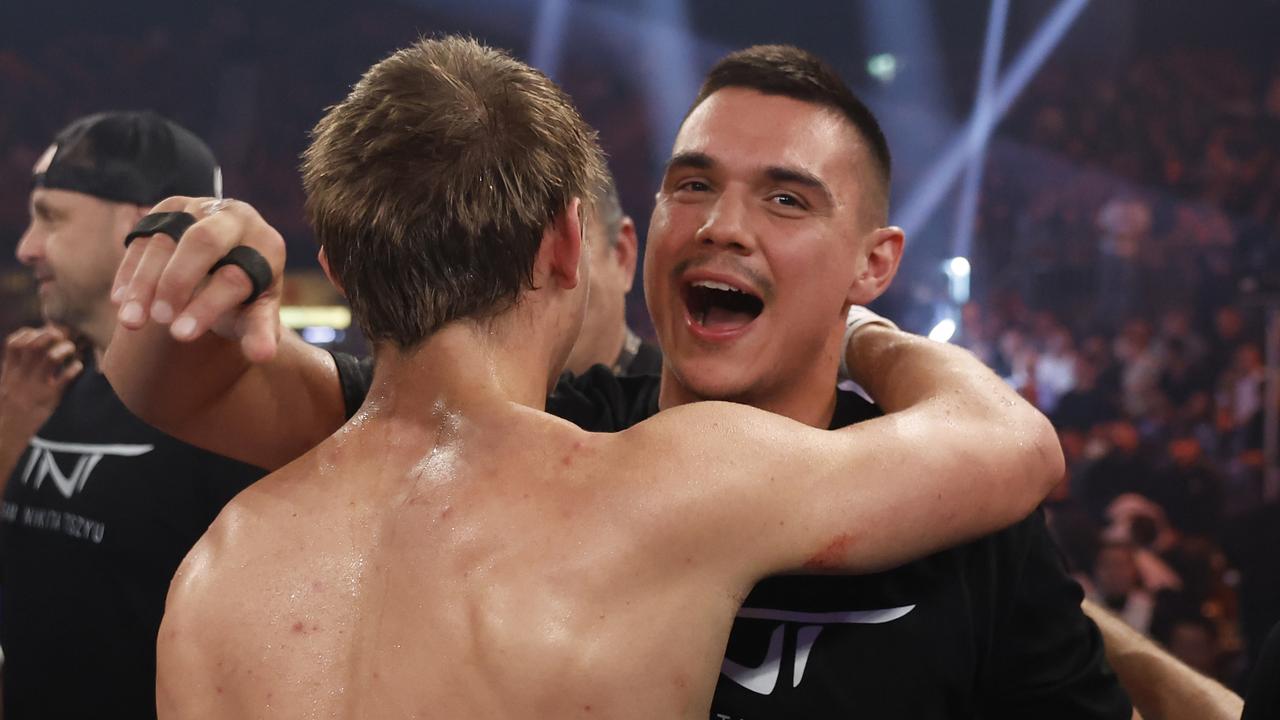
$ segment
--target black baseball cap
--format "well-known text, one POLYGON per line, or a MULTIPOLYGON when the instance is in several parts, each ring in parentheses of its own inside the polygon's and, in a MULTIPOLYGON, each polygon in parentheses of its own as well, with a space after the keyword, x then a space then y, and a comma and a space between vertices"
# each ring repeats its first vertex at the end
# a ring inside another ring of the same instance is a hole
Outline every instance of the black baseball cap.
POLYGON ((33 179, 36 187, 75 191, 110 201, 150 206, 172 195, 209 196, 214 194, 215 177, 219 172, 212 150, 193 133, 153 112, 106 112, 77 119, 61 131, 39 162, 33 179))

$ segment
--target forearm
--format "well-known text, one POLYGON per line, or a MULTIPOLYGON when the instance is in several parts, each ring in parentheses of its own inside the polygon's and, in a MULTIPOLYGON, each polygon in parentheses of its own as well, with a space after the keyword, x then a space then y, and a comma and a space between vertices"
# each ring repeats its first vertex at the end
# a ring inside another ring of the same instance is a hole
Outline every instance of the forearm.
POLYGON ((923 337, 875 325, 870 325, 859 330, 846 350, 851 379, 863 387, 886 412, 895 412, 941 397, 952 397, 966 408, 975 408, 985 412, 1005 408, 1017 411, 1033 410, 1017 393, 966 350, 950 344, 931 341, 923 337))
POLYGON ((986 532, 1009 524, 1029 514, 1064 474, 1064 462, 1057 436, 1047 419, 966 350, 887 328, 872 326, 859 330, 853 338, 850 362, 853 377, 900 425, 902 436, 913 445, 912 455, 922 467, 931 467, 932 480, 947 479, 946 489, 953 491, 961 483, 970 485, 972 492, 957 509, 972 529, 987 527, 986 532))
POLYGON ((1239 720, 1243 707, 1241 698, 1217 682, 1198 673, 1128 626, 1120 618, 1085 600, 1082 608, 1096 623, 1103 636, 1107 658, 1133 701, 1136 710, 1147 720, 1239 720))
POLYGON ((328 353, 305 343, 293 333, 283 333, 275 357, 264 363, 247 362, 238 344, 210 333, 195 341, 182 343, 171 340, 165 328, 151 323, 137 332, 119 327, 104 359, 104 371, 126 406, 145 421, 182 440, 217 453, 269 469, 283 466, 341 426, 345 416, 339 381, 328 353))
POLYGON ((118 324, 104 357, 102 369, 119 398, 138 417, 166 431, 173 425, 186 422, 206 411, 212 401, 227 394, 254 369, 243 356, 236 342, 208 333, 193 342, 177 342, 170 337, 167 326, 150 323, 135 331, 118 324))
POLYGON ((1054 430, 1046 417, 965 349, 880 326, 869 326, 857 332, 850 344, 848 361, 852 379, 863 387, 886 412, 893 413, 907 410, 926 411, 941 418, 943 422, 989 435, 989 441, 1014 441, 1027 451, 1028 470, 1039 475, 1048 473, 1047 483, 1056 483, 1065 471, 1060 447, 1054 430))

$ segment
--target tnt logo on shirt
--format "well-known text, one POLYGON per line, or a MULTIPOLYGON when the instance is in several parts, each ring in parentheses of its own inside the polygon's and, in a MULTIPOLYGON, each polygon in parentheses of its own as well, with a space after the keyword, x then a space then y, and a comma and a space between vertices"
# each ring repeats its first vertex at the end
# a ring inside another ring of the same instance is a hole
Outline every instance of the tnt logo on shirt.
POLYGON ((723 662, 721 672, 739 685, 759 695, 772 695, 782 674, 783 636, 788 623, 799 624, 794 655, 791 661, 793 687, 799 686, 806 670, 810 651, 826 624, 878 624, 894 621, 914 610, 915 604, 884 609, 818 613, 742 607, 736 616, 740 619, 773 620, 779 623, 771 636, 765 659, 757 667, 746 667, 726 658, 723 662))
POLYGON ((68 499, 83 490, 96 466, 105 457, 136 457, 151 452, 155 446, 148 444, 101 444, 52 442, 36 436, 31 439, 31 453, 21 476, 21 482, 39 489, 47 479, 51 479, 61 494, 68 499), (64 471, 69 466, 70 472, 64 471))

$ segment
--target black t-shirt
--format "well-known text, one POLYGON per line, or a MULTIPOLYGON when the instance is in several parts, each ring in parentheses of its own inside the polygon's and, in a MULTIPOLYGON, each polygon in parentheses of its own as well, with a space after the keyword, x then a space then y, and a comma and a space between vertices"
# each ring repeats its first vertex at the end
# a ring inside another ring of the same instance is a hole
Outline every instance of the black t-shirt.
POLYGON ((7 483, 0 515, 0 643, 4 651, 4 715, 7 720, 98 717, 155 718, 155 645, 168 587, 177 566, 227 502, 265 472, 206 452, 168 437, 130 414, 95 367, 88 367, 70 386, 52 417, 35 435, 7 483))
POLYGON ((1242 720, 1274 720, 1280 717, 1280 624, 1276 624, 1272 629, 1252 670, 1242 720))
MULTIPOLYGON (((1011 528, 887 572, 862 576, 785 575, 761 581, 747 597, 732 629, 710 716, 717 720, 820 718, 1131 718, 1130 702, 1104 658, 1101 636, 1079 607, 1084 593, 1069 576, 1039 511, 1011 528)), ((578 377, 563 376, 547 405, 548 411, 593 432, 619 431, 657 413, 658 378, 618 378, 601 365, 578 377)), ((880 411, 854 393, 839 390, 832 429, 878 416, 880 411)), ((370 365, 338 358, 350 416, 368 388, 370 365)))

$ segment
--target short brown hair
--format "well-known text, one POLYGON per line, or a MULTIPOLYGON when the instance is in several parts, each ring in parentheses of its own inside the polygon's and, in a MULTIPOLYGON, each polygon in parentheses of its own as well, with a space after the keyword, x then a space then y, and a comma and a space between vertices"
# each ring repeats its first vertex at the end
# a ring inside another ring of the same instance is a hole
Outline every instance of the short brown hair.
POLYGON ((691 108, 690 113, 715 92, 730 87, 746 88, 768 95, 777 95, 830 108, 845 117, 868 144, 880 195, 881 215, 886 215, 892 162, 888 143, 875 116, 843 80, 836 71, 812 53, 790 45, 758 45, 732 53, 720 60, 709 72, 691 108))
POLYGON ((589 203, 606 170, 595 133, 582 119, 567 96, 546 76, 506 54, 463 37, 423 39, 371 67, 342 102, 330 108, 312 132, 313 141, 302 157, 307 214, 334 275, 343 287, 357 321, 371 341, 392 341, 402 349, 416 345, 447 323, 463 318, 484 319, 508 309, 531 284, 533 263, 546 225, 577 196, 589 203))

